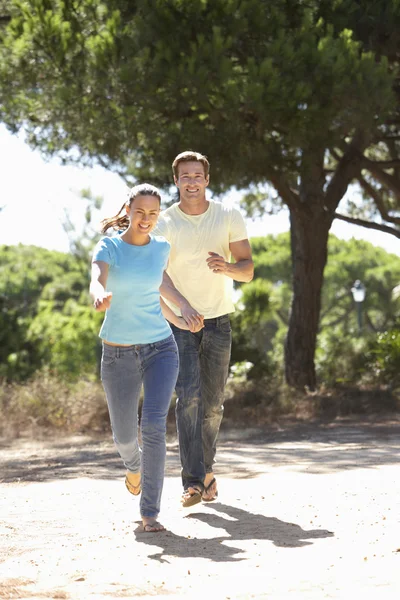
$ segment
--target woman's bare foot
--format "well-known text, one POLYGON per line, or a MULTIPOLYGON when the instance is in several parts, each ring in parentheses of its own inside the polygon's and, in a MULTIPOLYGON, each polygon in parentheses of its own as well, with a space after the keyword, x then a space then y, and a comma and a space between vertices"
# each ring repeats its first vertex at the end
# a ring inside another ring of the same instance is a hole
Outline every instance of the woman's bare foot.
POLYGON ((161 532, 166 530, 164 526, 159 522, 158 522, 156 518, 143 517, 142 520, 143 524, 143 528, 145 532, 153 533, 157 532, 161 532))

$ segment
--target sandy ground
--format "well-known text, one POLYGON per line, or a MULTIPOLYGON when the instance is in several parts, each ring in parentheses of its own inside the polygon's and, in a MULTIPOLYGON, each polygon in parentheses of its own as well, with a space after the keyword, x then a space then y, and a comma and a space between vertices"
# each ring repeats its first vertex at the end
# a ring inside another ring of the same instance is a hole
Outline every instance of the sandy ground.
POLYGON ((4 441, 0 447, 0 598, 27 598, 102 599, 113 598, 170 598, 239 599, 264 598, 297 600, 370 598, 397 600, 400 596, 400 421, 354 422, 221 432, 217 470, 220 497, 215 502, 184 509, 180 507, 179 457, 175 438, 169 442, 161 519, 169 531, 161 534, 143 533, 139 527, 138 500, 125 491, 123 469, 109 437, 98 439, 81 436, 70 438, 4 441))

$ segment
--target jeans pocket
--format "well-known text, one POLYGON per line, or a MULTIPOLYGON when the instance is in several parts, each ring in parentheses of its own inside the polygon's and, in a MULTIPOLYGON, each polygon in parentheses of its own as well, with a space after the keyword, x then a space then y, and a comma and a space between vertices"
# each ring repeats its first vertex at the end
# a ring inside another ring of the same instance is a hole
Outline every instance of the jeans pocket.
POLYGON ((229 319, 219 322, 217 326, 217 328, 223 333, 230 334, 232 331, 230 321, 229 319))
POLYGON ((103 350, 102 357, 101 359, 102 365, 106 366, 113 365, 116 361, 116 357, 115 353, 103 350))
POLYGON ((157 353, 168 351, 171 351, 178 355, 178 349, 173 335, 172 335, 167 338, 163 340, 154 343, 154 347, 157 353))

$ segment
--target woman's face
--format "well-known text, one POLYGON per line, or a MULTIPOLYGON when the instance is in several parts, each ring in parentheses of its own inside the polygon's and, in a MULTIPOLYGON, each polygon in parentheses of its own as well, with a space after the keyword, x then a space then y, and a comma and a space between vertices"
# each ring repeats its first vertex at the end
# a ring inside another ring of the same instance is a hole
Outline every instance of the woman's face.
POLYGON ((131 201, 130 205, 126 205, 126 211, 130 221, 130 226, 133 232, 145 235, 149 234, 155 226, 160 212, 160 201, 156 196, 148 195, 139 195, 131 201))

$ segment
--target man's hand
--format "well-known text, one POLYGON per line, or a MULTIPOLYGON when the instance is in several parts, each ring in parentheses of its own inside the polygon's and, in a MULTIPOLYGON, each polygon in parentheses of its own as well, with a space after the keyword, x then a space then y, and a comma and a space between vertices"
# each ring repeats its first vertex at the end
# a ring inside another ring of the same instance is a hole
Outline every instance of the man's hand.
POLYGON ((110 308, 112 297, 112 292, 104 292, 103 294, 96 296, 94 300, 93 305, 96 311, 100 312, 104 312, 106 310, 110 308))
POLYGON ((182 317, 187 324, 189 328, 189 330, 193 333, 200 331, 204 326, 204 316, 199 314, 189 303, 185 303, 181 308, 182 317))
POLYGON ((211 256, 206 259, 207 264, 210 269, 215 273, 224 274, 228 271, 228 264, 223 257, 214 252, 207 252, 211 256))

